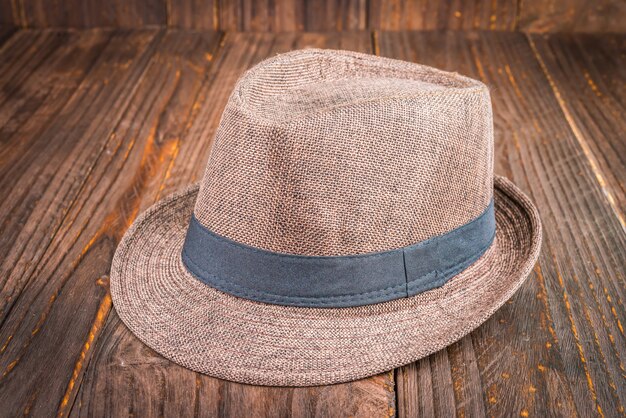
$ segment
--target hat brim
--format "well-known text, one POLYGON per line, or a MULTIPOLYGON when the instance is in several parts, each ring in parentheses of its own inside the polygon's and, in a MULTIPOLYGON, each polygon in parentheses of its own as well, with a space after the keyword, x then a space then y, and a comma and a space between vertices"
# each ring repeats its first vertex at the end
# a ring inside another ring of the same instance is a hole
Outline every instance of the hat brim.
POLYGON ((187 272, 181 260, 181 250, 198 191, 197 184, 165 199, 145 211, 127 232, 118 247, 111 267, 111 292, 114 305, 121 319, 136 336, 150 347, 167 358, 190 369, 223 379, 250 384, 281 386, 306 386, 339 383, 369 376, 418 360, 455 342, 480 325, 511 297, 529 274, 539 254, 541 242, 541 225, 536 208, 516 186, 503 177, 496 177, 494 191, 497 230, 495 242, 480 259, 441 287, 415 296, 372 305, 347 308, 311 308, 271 305, 231 296, 202 283, 187 272))

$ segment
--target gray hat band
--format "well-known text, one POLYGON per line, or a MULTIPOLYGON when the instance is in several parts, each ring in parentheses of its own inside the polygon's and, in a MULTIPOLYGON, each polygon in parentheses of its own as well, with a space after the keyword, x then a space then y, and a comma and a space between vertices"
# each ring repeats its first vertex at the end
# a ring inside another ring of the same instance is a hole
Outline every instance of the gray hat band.
POLYGON ((492 200, 483 213, 468 223, 449 232, 408 246, 388 251, 348 256, 308 256, 277 253, 245 245, 216 234, 208 229, 192 216, 182 252, 182 260, 188 271, 201 281, 221 291, 243 298, 272 304, 308 307, 348 307, 372 304, 410 296, 441 286, 454 276, 477 260, 490 247, 495 235, 494 205, 492 200))

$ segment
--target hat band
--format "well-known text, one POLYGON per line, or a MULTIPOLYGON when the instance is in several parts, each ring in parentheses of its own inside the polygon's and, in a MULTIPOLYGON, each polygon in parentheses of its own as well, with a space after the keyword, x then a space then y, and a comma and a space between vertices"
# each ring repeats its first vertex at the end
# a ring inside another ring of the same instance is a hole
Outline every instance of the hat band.
POLYGON ((192 215, 182 252, 183 263, 191 274, 208 285, 226 293, 243 298, 271 304, 307 307, 350 307, 377 303, 414 295, 443 285, 451 278, 471 265, 489 248, 494 239, 496 226, 493 199, 484 212, 472 221, 449 232, 402 248, 382 252, 345 256, 306 256, 271 252, 239 243, 210 231, 192 215))

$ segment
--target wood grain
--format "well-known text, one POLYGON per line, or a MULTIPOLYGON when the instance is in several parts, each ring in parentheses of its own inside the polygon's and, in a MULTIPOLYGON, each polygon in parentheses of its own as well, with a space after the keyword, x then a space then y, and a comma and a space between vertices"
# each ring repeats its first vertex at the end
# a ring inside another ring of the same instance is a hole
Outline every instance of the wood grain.
MULTIPOLYGON (((33 153, 26 170, 12 172, 11 196, 0 204, 2 261, 0 273, 2 284, 0 343, 2 354, 0 361, 1 378, 0 404, 9 416, 29 412, 42 414, 59 405, 77 362, 81 361, 81 350, 90 337, 90 330, 106 292, 99 277, 93 275, 93 265, 105 261, 81 253, 90 239, 81 234, 80 224, 70 213, 82 204, 76 198, 87 182, 120 115, 128 104, 128 97, 142 73, 154 47, 155 31, 114 34, 86 76, 79 66, 74 69, 78 78, 84 77, 75 91, 37 138, 39 153, 33 153), (71 251, 77 244, 79 248, 78 256, 71 251)), ((91 54, 89 44, 97 50, 100 38, 96 37, 85 45, 83 54, 91 54)), ((66 66, 76 58, 76 65, 90 61, 78 55, 67 59, 66 66)))
POLYGON ((512 299, 478 330, 443 352, 399 370, 397 375, 399 416, 415 416, 421 411, 446 416, 453 409, 459 415, 521 416, 582 415, 616 416, 623 413, 626 393, 624 366, 626 359, 626 337, 622 328, 626 315, 623 305, 626 257, 626 235, 606 198, 589 161, 563 113, 555 94, 527 38, 521 33, 381 33, 377 38, 381 55, 406 59, 453 70, 481 79, 491 87, 496 131, 496 171, 509 177, 530 195, 539 208, 544 226, 544 245, 539 265, 532 276, 512 299))
POLYGON ((219 17, 219 0, 164 0, 166 5, 167 19, 167 27, 206 30, 218 30, 220 26, 219 17))
MULTIPOLYGON (((81 33, 54 32, 36 33, 20 31, 0 53, 0 59, 7 63, 12 62, 17 65, 0 65, 0 82, 3 87, 0 97, 0 172, 0 198, 5 199, 16 195, 13 189, 19 182, 19 174, 29 170, 35 162, 42 159, 41 151, 50 145, 45 130, 54 122, 54 118, 71 97, 93 64, 110 38, 110 33, 97 30, 81 33)), ((11 248, 0 245, 5 252, 11 248)))
MULTIPOLYGON (((359 382, 327 387, 299 389, 263 388, 234 384, 199 375, 162 359, 129 333, 111 309, 107 275, 115 246, 136 215, 168 192, 194 180, 202 173, 221 111, 239 73, 265 57, 299 47, 310 46, 370 50, 371 36, 365 32, 337 35, 297 34, 278 36, 268 34, 227 36, 219 53, 220 35, 151 32, 137 35, 115 33, 64 109, 60 109, 44 143, 63 147, 58 138, 64 134, 66 146, 75 148, 56 168, 59 177, 67 180, 57 185, 51 165, 44 175, 24 164, 25 176, 17 176, 18 190, 32 190, 21 200, 38 199, 35 205, 1 208, 16 239, 4 243, 11 259, 4 266, 9 278, 2 292, 6 296, 5 322, 0 333, 5 349, 0 364, 4 371, 0 404, 13 414, 24 412, 43 413, 54 407, 60 415, 173 415, 216 412, 226 416, 239 416, 248 411, 269 416, 279 409, 301 416, 317 411, 320 415, 346 411, 358 416, 393 415, 394 409, 393 375, 389 373, 359 382), (41 224, 38 208, 47 208, 61 218, 50 240, 43 240, 36 258, 22 241, 52 221, 41 224), (95 97, 90 95, 95 81, 105 81, 106 90, 95 97), (51 180, 51 191, 37 186, 39 177, 51 180), (48 358, 57 358, 55 370, 42 367, 48 358), (36 385, 40 380, 55 380, 51 388, 36 385), (31 257, 32 262, 24 263, 20 257, 31 257)), ((44 151, 35 158, 50 157, 44 151)))
POLYGON ((25 27, 82 28, 102 27, 111 28, 140 28, 155 25, 167 25, 167 12, 165 0, 109 0, 105 2, 97 0, 66 0, 53 4, 48 0, 12 0, 18 16, 23 15, 21 25, 25 27))
MULTIPOLYGON (((243 385, 219 380, 195 373, 166 361, 146 347, 127 331, 113 311, 109 317, 101 337, 93 347, 93 358, 87 368, 85 377, 71 415, 126 415, 130 413, 141 415, 214 416, 300 416, 345 414, 364 417, 393 415, 395 407, 393 375, 387 374, 347 384, 313 388, 268 388, 243 385)), ((221 112, 239 75, 248 67, 273 54, 307 46, 368 50, 370 46, 370 38, 368 33, 347 33, 340 35, 294 34, 279 36, 268 34, 228 34, 202 87, 193 106, 197 111, 187 132, 182 134, 179 149, 168 175, 162 178, 160 187, 144 191, 145 198, 151 202, 183 185, 198 179, 202 172, 221 112)))
POLYGON ((626 236, 619 217, 623 215, 624 37, 620 35, 575 35, 529 36, 518 33, 462 32, 427 32, 243 33, 147 30, 133 31, 49 31, 0 29, 0 395, 0 415, 147 416, 397 416, 623 416, 626 402, 626 309, 626 236), (496 129, 496 171, 514 180, 538 205, 544 225, 544 246, 539 265, 520 291, 482 327, 449 348, 393 372, 346 384, 309 388, 270 388, 242 385, 197 374, 165 360, 136 339, 119 320, 111 303, 107 280, 111 259, 119 240, 137 214, 167 194, 201 177, 223 107, 239 74, 267 56, 307 46, 368 51, 445 68, 481 79, 491 87, 496 129))
POLYGON ((543 66, 564 114, 583 151, 591 162, 593 170, 607 200, 626 231, 626 142, 623 137, 626 132, 626 71, 623 58, 626 53, 626 36, 613 34, 603 36, 578 34, 574 35, 562 34, 549 35, 534 35, 530 37, 530 42, 543 66))
POLYGON ((271 0, 257 1, 247 0, 243 1, 231 0, 222 0, 218 7, 220 15, 219 27, 224 30, 231 31, 268 31, 273 32, 296 31, 336 31, 365 29, 367 25, 368 6, 366 0, 327 0, 315 1, 287 0, 277 1, 271 0))
POLYGON ((593 1, 581 0, 544 0, 540 1, 520 1, 518 21, 520 30, 543 33, 554 32, 624 32, 625 28, 624 21, 624 14, 626 14, 626 2, 609 0, 597 0, 593 1))
POLYGON ((370 29, 392 30, 469 29, 509 30, 516 30, 518 6, 517 1, 504 0, 486 1, 482 0, 462 1, 453 0, 439 1, 419 0, 415 1, 393 0, 371 0, 369 14, 370 18, 369 25, 370 29))
POLYGON ((257 1, 251 0, 221 0, 218 7, 220 15, 219 25, 220 29, 228 31, 267 31, 272 32, 302 30, 304 19, 304 10, 302 2, 295 0, 284 0, 280 1, 266 0, 257 1))
POLYGON ((19 7, 15 4, 13 0, 0 0, 0 25, 8 27, 14 27, 23 26, 20 16, 19 11, 19 7))
POLYGON ((17 28, 13 26, 10 26, 0 25, 0 50, 1 52, 3 46, 8 39, 16 32, 17 28))
POLYGON ((544 32, 624 32, 626 27, 623 23, 626 18, 626 3, 621 0, 353 0, 121 0, 102 2, 95 0, 75 0, 51 3, 47 0, 0 0, 0 24, 28 27, 103 27, 136 28, 154 25, 191 29, 241 31, 330 31, 375 29, 383 30, 468 29, 544 32))

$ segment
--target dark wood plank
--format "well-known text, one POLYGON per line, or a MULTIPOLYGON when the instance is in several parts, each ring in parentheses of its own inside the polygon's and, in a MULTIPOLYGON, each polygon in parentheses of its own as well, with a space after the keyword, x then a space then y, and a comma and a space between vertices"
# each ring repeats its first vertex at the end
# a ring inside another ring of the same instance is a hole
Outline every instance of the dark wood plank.
POLYGON ((0 28, 0 51, 1 51, 3 47, 5 42, 17 31, 17 27, 10 25, 1 25, 0 28))
POLYGON ((369 11, 369 28, 384 30, 413 30, 436 29, 478 29, 501 30, 516 30, 518 8, 516 1, 502 0, 475 0, 462 2, 451 0, 442 1, 420 0, 416 1, 396 0, 371 0, 369 11))
POLYGON ((220 17, 219 26, 221 30, 230 31, 291 31, 303 29, 303 12, 302 3, 298 0, 282 0, 277 2, 270 0, 255 1, 251 0, 223 0, 219 2, 219 13, 220 17))
MULTIPOLYGON (((133 91, 135 82, 141 76, 147 60, 152 51, 149 47, 155 36, 156 31, 141 31, 134 33, 121 33, 113 36, 89 75, 80 85, 78 90, 55 116, 53 121, 36 141, 43 146, 32 154, 34 158, 15 168, 15 161, 7 160, 8 168, 3 167, 2 193, 11 192, 10 196, 5 195, 0 206, 0 216, 3 220, 1 234, 0 252, 3 256, 0 268, 5 298, 0 303, 0 317, 3 321, 41 257, 73 202, 73 197, 81 189, 84 174, 90 172, 98 154, 102 152, 103 144, 93 140, 104 132, 108 136, 107 127, 117 121, 129 101, 125 96, 133 91), (113 107, 113 111, 102 112, 109 107, 113 107)), ((48 50, 44 44, 41 49, 48 50)))
POLYGON ((367 25, 368 2, 365 0, 325 0, 321 1, 304 1, 305 15, 304 29, 308 31, 336 31, 366 29, 367 25))
POLYGON ((511 0, 340 0, 261 0, 118 0, 105 2, 75 0, 56 3, 52 6, 45 0, 0 0, 0 24, 28 27, 98 27, 137 28, 153 25, 192 29, 242 31, 283 31, 360 30, 369 29, 392 30, 452 29, 521 30, 535 32, 624 32, 623 22, 626 17, 626 3, 620 0, 549 0, 533 1, 511 0))
POLYGON ((626 35, 615 35, 555 34, 553 35, 532 35, 529 40, 551 83, 563 112, 583 151, 590 161, 595 175, 608 201, 626 231, 626 142, 624 138, 626 127, 626 71, 624 66, 626 50, 626 35))
POLYGON ((624 20, 626 16, 626 3, 622 1, 608 0, 544 0, 540 1, 519 1, 519 29, 532 32, 624 32, 624 20))
POLYGON ((9 416, 21 414, 25 411, 46 415, 55 411, 62 399, 84 346, 106 290, 92 274, 90 265, 96 261, 84 255, 83 264, 65 257, 76 239, 84 238, 76 229, 68 236, 65 230, 69 225, 79 225, 71 215, 71 210, 81 203, 76 198, 84 188, 99 158, 106 154, 106 145, 114 136, 113 131, 130 100, 154 50, 157 32, 152 31, 115 34, 69 100, 54 116, 54 120, 42 134, 39 149, 25 171, 10 173, 16 178, 11 187, 11 195, 0 203, 2 263, 0 269, 2 296, 0 303, 0 330, 1 410, 9 416))
MULTIPOLYGON (((369 29, 392 30, 459 29, 550 31, 624 32, 623 22, 626 17, 626 3, 619 0, 544 0, 540 1, 484 0, 461 1, 457 0, 345 0, 339 1, 271 0, 255 1, 222 0, 215 4, 219 13, 219 29, 244 31, 253 30, 277 32, 299 30, 342 30, 369 29)), ((207 10, 208 4, 197 7, 206 12, 208 16, 201 18, 188 15, 189 3, 198 0, 185 0, 180 7, 172 1, 170 5, 171 15, 185 15, 192 25, 214 13, 207 10)))
POLYGON ((168 27, 203 30, 218 30, 219 26, 219 0, 164 0, 166 4, 167 14, 167 23, 168 27))
POLYGON ((334 31, 366 29, 368 8, 367 0, 344 0, 340 1, 330 0, 315 1, 287 0, 242 1, 234 0, 212 1, 208 2, 197 0, 174 1, 167 0, 168 4, 169 15, 169 24, 174 26, 197 29, 209 29, 218 27, 223 30, 232 31, 268 31, 273 32, 296 31, 334 31))
POLYGON ((7 62, 26 61, 18 69, 17 73, 4 74, 0 79, 0 156, 0 199, 9 198, 13 193, 13 188, 19 180, 19 173, 27 172, 41 155, 41 151, 47 147, 45 131, 54 121, 55 116, 67 102, 97 59, 110 37, 111 33, 98 30, 83 32, 55 32, 35 33, 28 31, 21 31, 16 35, 16 39, 0 53, 0 60, 7 62), (23 41, 32 41, 34 37, 39 40, 25 49, 23 41), (19 60, 13 61, 18 56, 19 60))
POLYGON ((539 208, 544 226, 544 246, 538 267, 519 292, 483 326, 443 352, 399 370, 397 377, 399 415, 413 415, 417 411, 431 411, 444 415, 452 408, 460 415, 489 416, 615 415, 623 414, 626 392, 623 366, 626 361, 626 338, 622 326, 626 318, 623 302, 625 294, 626 236, 605 196, 589 161, 581 148, 527 39, 523 34, 505 33, 416 32, 412 33, 381 33, 377 37, 381 54, 406 59, 463 73, 481 79, 491 86, 496 132, 496 171, 510 178, 529 194, 539 208), (448 358, 445 373, 432 374, 442 364, 441 355, 448 358))
MULTIPOLYGON (((330 415, 385 416, 394 414, 394 392, 393 375, 389 373, 352 383, 317 388, 272 388, 244 385, 223 381, 192 372, 163 359, 136 339, 123 325, 113 310, 107 320, 101 335, 92 348, 93 353, 71 414, 77 416, 121 415, 210 416, 289 416, 330 415)), ((167 170, 151 172, 149 177, 154 179, 149 186, 138 188, 135 183, 141 166, 126 164, 111 190, 122 189, 106 198, 111 202, 120 202, 110 207, 108 215, 85 212, 96 224, 103 216, 118 220, 116 225, 108 226, 105 234, 97 236, 90 252, 109 262, 115 245, 105 251, 100 250, 97 243, 105 240, 108 245, 115 244, 137 213, 164 195, 190 182, 197 180, 202 174, 221 112, 236 80, 246 68, 273 54, 307 46, 370 50, 370 37, 368 33, 346 33, 341 35, 295 34, 274 35, 268 34, 227 34, 204 85, 199 88, 188 130, 180 133, 180 142, 167 170), (130 195, 133 200, 132 210, 125 208, 130 195)), ((154 152, 137 144, 130 154, 129 160, 140 158, 132 155, 144 153, 146 159, 154 152)), ((107 275, 109 265, 103 264, 100 268, 100 274, 107 275)))
POLYGON ((21 26, 21 20, 18 7, 19 3, 11 0, 0 0, 0 25, 11 27, 16 27, 21 26))
POLYGON ((53 27, 64 28, 81 28, 102 27, 125 28, 141 28, 146 26, 157 25, 165 26, 167 22, 167 10, 165 0, 112 0, 104 2, 97 0, 67 0, 52 6, 48 0, 16 0, 19 5, 23 19, 22 26, 41 28, 53 27))
POLYGON ((0 83, 2 86, 0 93, 0 104, 8 100, 12 100, 14 95, 19 89, 22 83, 58 49, 64 44, 67 39, 68 35, 61 32, 56 32, 44 33, 40 31, 20 31, 6 42, 0 50, 0 83))

